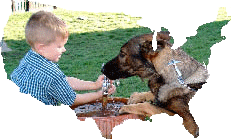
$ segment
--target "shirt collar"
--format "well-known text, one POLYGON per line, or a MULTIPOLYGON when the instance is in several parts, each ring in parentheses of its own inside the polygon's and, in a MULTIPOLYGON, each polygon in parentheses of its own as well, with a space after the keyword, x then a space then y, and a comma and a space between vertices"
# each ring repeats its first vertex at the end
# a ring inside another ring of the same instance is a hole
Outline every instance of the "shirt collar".
MULTIPOLYGON (((36 52, 31 49, 30 49, 28 53, 27 52, 27 56, 32 57, 32 60, 35 59, 35 58, 47 63, 56 65, 59 69, 59 65, 58 64, 53 62, 49 60, 43 56, 36 52)), ((31 62, 29 59, 25 58, 26 61, 30 61, 31 62)))

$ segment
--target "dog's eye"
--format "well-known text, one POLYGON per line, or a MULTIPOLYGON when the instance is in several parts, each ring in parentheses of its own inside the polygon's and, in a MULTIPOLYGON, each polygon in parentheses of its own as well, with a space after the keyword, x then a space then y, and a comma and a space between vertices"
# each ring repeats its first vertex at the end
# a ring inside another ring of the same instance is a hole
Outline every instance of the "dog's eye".
POLYGON ((120 57, 122 58, 125 57, 125 53, 120 53, 120 57))
POLYGON ((126 53, 125 52, 121 50, 119 56, 122 58, 126 56, 126 53))

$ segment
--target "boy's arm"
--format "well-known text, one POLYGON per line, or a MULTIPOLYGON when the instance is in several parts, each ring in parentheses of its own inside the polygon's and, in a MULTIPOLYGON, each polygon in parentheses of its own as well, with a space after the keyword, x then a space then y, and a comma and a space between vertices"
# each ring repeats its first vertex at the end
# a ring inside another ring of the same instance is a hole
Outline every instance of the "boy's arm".
POLYGON ((99 76, 98 80, 96 82, 88 81, 81 80, 73 77, 67 77, 67 80, 69 84, 72 88, 74 90, 79 90, 77 91, 86 90, 96 90, 101 88, 102 86, 103 80, 103 76, 99 76))
POLYGON ((98 91, 98 92, 89 93, 81 94, 76 94, 76 97, 74 103, 69 107, 73 108, 77 107, 77 106, 85 104, 96 100, 102 97, 103 96, 103 92, 102 91, 98 91))
MULTIPOLYGON (((81 94, 77 94, 74 102, 72 105, 73 106, 70 106, 72 109, 78 106, 78 105, 82 105, 96 100, 100 98, 102 98, 103 94, 103 93, 102 91, 98 91, 98 92, 89 93, 81 94)), ((113 84, 112 87, 108 90, 108 94, 111 95, 114 93, 115 93, 116 88, 113 84)))

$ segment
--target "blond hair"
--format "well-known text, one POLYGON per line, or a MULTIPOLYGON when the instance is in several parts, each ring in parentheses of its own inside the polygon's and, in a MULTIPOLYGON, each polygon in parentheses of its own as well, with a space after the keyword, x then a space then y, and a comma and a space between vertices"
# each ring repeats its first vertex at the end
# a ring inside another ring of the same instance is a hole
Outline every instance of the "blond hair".
POLYGON ((56 40, 57 37, 61 37, 64 39, 66 39, 68 37, 68 33, 67 26, 64 21, 63 21, 57 17, 52 13, 50 12, 41 11, 34 13, 29 19, 25 28, 25 32, 26 40, 31 47, 34 47, 34 44, 37 43, 41 43, 47 45, 48 45, 56 40))

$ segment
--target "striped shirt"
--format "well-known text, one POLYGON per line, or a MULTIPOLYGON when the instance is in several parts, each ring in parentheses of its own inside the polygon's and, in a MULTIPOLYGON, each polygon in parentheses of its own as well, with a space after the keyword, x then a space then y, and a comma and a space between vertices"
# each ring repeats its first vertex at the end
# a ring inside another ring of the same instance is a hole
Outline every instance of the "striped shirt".
POLYGON ((48 60, 44 57, 37 53, 32 50, 30 50, 20 62, 19 66, 15 69, 11 75, 11 80, 20 88, 20 92, 28 94, 36 98, 47 105, 58 105, 60 102, 66 105, 71 105, 73 104, 76 97, 76 94, 70 86, 67 81, 66 77, 63 72, 59 69, 58 64, 52 62, 48 60))

